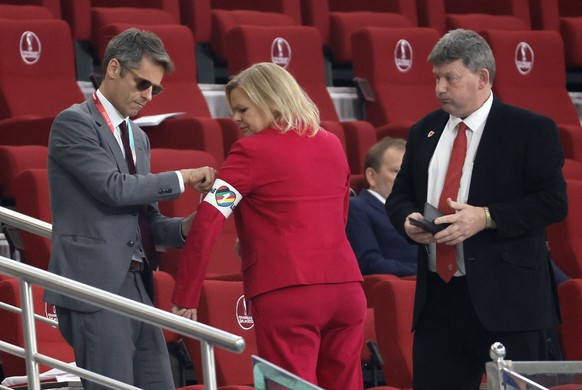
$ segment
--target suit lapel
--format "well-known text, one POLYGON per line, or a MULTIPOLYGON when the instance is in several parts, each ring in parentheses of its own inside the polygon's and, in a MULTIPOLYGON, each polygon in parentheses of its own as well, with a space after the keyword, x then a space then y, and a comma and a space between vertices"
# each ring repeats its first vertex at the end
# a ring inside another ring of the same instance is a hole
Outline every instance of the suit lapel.
POLYGON ((358 196, 360 196, 371 206, 376 210, 380 212, 385 212, 384 209, 384 204, 377 198, 367 190, 363 190, 361 194, 358 196))
POLYGON ((87 100, 88 108, 95 121, 97 131, 100 135, 100 137, 104 142, 104 147, 108 148, 110 153, 112 154, 120 172, 127 173, 129 172, 125 159, 117 140, 111 130, 107 125, 92 99, 91 98, 87 100))

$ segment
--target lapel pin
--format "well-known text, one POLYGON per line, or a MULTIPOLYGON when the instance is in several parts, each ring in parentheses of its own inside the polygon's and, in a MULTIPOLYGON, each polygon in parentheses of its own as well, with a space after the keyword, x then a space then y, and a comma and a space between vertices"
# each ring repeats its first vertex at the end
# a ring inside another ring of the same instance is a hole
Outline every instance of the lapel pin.
POLYGON ((431 132, 430 130, 427 136, 428 137, 430 138, 431 137, 435 134, 435 132, 431 130, 431 132))

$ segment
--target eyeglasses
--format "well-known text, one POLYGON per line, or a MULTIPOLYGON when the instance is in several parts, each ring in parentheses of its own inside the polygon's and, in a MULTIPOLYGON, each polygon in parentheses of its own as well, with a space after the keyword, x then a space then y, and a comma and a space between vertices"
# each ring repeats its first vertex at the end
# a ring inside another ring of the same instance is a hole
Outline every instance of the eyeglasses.
POLYGON ((144 91, 150 88, 151 86, 152 90, 152 96, 156 96, 163 92, 163 87, 160 85, 156 85, 154 84, 150 81, 139 76, 134 70, 127 68, 126 68, 133 76, 136 83, 136 88, 140 91, 144 91))

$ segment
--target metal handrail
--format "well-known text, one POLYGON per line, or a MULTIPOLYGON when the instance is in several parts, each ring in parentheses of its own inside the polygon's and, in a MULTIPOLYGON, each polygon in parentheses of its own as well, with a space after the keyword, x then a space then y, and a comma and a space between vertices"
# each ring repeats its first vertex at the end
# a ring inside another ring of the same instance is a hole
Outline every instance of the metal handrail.
MULTIPOLYGON (((36 390, 40 389, 40 382, 38 364, 42 363, 99 383, 119 389, 135 389, 137 388, 112 379, 68 364, 37 352, 32 295, 32 284, 51 290, 117 313, 135 319, 196 339, 200 341, 205 389, 217 389, 214 359, 214 346, 236 353, 243 352, 245 345, 243 338, 198 322, 187 319, 173 314, 67 278, 0 256, 0 272, 20 279, 20 287, 25 343, 24 349, 0 341, 0 350, 17 355, 26 359, 28 382, 29 389, 36 390)), ((52 231, 51 225, 0 206, 0 221, 30 232, 50 238, 52 231)))

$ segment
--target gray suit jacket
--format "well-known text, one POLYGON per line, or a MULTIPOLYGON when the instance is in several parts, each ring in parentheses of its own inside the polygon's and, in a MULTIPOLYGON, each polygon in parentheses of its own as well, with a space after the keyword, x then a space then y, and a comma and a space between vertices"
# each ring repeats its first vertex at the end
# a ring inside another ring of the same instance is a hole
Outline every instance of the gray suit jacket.
MULTIPOLYGON (((134 249, 138 223, 138 205, 148 204, 148 216, 156 245, 179 247, 183 245, 180 228, 182 218, 170 218, 160 215, 156 201, 179 198, 180 192, 179 181, 175 172, 150 174, 150 146, 147 136, 136 124, 132 123, 136 152, 136 175, 130 175, 121 148, 91 98, 82 103, 74 105, 59 114, 52 125, 49 142, 48 172, 53 223, 52 249, 49 270, 62 276, 114 293, 118 292, 128 271, 134 249)), ((48 290, 45 294, 45 300, 58 306, 81 311, 95 311, 95 307, 48 290)), ((149 292, 153 291, 150 270, 145 279, 149 292)))

